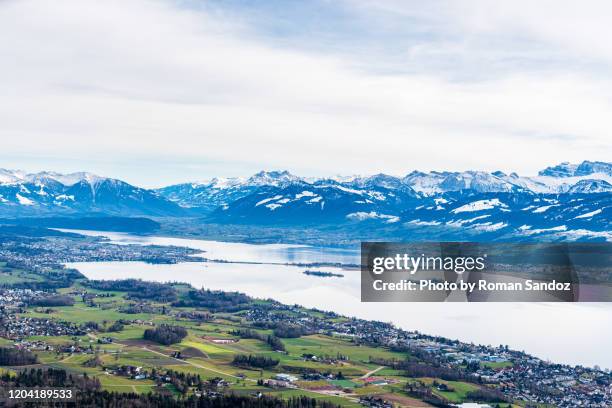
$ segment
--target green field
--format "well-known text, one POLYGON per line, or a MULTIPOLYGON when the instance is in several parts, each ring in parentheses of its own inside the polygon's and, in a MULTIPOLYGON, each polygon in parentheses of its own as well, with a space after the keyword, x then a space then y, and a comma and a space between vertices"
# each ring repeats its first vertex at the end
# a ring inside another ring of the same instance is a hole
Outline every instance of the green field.
POLYGON ((2 284, 9 285, 20 283, 40 282, 44 279, 39 275, 25 271, 25 270, 14 268, 6 266, 6 262, 0 262, 0 281, 2 284))
MULTIPOLYGON (((379 365, 371 361, 401 361, 410 357, 407 353, 395 352, 382 347, 372 347, 356 344, 351 338, 318 334, 281 339, 286 351, 282 353, 273 350, 265 341, 256 339, 239 339, 232 332, 247 327, 265 337, 271 334, 271 330, 250 327, 242 318, 243 312, 231 313, 219 313, 211 320, 200 322, 154 313, 126 313, 119 310, 134 302, 124 293, 103 291, 114 296, 96 298, 94 307, 84 303, 80 296, 76 296, 74 305, 44 309, 31 307, 19 316, 50 318, 77 324, 96 322, 100 328, 78 337, 64 336, 32 336, 27 340, 39 340, 53 346, 54 350, 36 352, 42 366, 64 369, 73 374, 86 374, 98 378, 103 389, 111 391, 144 393, 160 391, 155 382, 145 379, 139 380, 113 374, 113 367, 129 366, 140 367, 144 370, 167 370, 198 375, 203 379, 222 378, 228 382, 230 391, 241 394, 261 393, 285 397, 304 395, 333 402, 345 407, 358 407, 358 397, 367 395, 396 394, 403 397, 403 388, 408 380, 401 371, 379 365), (178 343, 167 346, 143 340, 145 330, 161 323, 186 327, 188 335, 178 343), (316 372, 340 377, 336 379, 299 380, 293 389, 265 387, 257 384, 258 380, 274 378, 277 373, 296 373, 303 371, 316 372), (265 356, 278 360, 278 365, 265 369, 252 369, 231 365, 237 354, 265 356), (376 377, 388 379, 389 385, 367 385, 362 377, 376 369, 376 377), (88 352, 74 354, 57 352, 57 346, 76 344, 88 352), (117 319, 124 322, 123 330, 116 332, 106 331, 117 319), (111 336, 113 343, 100 345, 98 339, 111 336), (315 359, 305 359, 303 355, 313 355, 315 359), (172 357, 177 352, 181 352, 181 358, 172 357), (221 339, 233 339, 225 344, 221 339)), ((452 392, 439 391, 432 386, 433 379, 419 379, 431 385, 433 392, 451 402, 464 402, 468 392, 478 388, 474 385, 462 382, 443 382, 453 388, 452 392)), ((69 293, 82 287, 77 283, 74 287, 61 289, 61 293, 69 293)), ((163 388, 177 395, 177 389, 166 383, 163 388)), ((12 270, 12 276, 27 279, 25 274, 12 270)), ((0 338, 0 345, 11 345, 10 341, 0 338)), ((154 302, 147 302, 152 306, 161 306, 154 302)), ((188 312, 194 308, 182 308, 188 312)), ((321 317, 321 312, 312 312, 321 317)), ((92 289, 91 293, 101 293, 92 289)))
POLYGON ((506 361, 504 362, 485 362, 481 364, 484 366, 489 367, 494 369, 498 369, 503 368, 512 367, 512 362, 506 361))

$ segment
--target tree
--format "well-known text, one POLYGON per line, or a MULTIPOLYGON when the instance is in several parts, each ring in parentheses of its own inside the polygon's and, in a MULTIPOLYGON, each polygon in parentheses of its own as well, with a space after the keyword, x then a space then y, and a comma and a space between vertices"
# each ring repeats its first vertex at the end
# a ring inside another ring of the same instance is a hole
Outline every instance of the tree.
POLYGON ((187 336, 188 332, 184 327, 178 326, 174 326, 163 324, 153 329, 149 329, 145 330, 144 335, 144 339, 154 341, 161 344, 168 345, 177 343, 187 336))

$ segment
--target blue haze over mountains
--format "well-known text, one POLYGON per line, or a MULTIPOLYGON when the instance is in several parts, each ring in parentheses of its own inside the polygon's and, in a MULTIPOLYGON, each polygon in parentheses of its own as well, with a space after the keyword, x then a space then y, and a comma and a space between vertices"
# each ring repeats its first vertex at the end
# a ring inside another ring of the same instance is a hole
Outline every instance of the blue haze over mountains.
POLYGON ((217 178, 206 182, 178 184, 154 190, 140 188, 118 180, 85 173, 61 174, 52 172, 30 173, 0 169, 0 218, 102 215, 164 217, 198 217, 203 222, 219 224, 238 224, 307 227, 334 226, 358 235, 360 231, 380 231, 380 236, 404 236, 408 239, 485 240, 612 240, 612 163, 585 161, 579 164, 564 163, 544 169, 536 177, 523 177, 514 173, 469 171, 461 172, 412 172, 403 177, 384 175, 343 177, 314 179, 295 176, 286 171, 260 172, 248 178, 217 178))

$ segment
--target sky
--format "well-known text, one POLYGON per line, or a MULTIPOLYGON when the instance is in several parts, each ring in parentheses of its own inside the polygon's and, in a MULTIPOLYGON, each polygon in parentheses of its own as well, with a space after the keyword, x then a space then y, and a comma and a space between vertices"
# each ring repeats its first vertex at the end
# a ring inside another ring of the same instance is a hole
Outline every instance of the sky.
POLYGON ((612 3, 606 1, 442 0, 314 0, 310 1, 184 0, 5 0, 0 2, 0 167, 30 171, 89 171, 149 187, 221 176, 246 176, 263 169, 284 169, 306 176, 388 173, 402 176, 413 170, 499 170, 531 176, 544 167, 566 161, 611 160, 610 123, 612 119, 612 24, 612 3))

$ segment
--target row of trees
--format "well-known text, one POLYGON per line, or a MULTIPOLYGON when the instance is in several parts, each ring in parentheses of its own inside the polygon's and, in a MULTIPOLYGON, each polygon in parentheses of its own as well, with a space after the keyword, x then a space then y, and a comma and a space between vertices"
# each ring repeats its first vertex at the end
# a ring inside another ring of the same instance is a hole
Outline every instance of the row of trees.
POLYGON ((273 367, 279 364, 279 360, 271 358, 272 357, 253 355, 240 355, 235 356, 232 362, 233 365, 240 367, 250 367, 264 369, 268 368, 273 367))
MULTIPOLYGON (((124 408, 231 408, 239 407, 244 408, 339 408, 339 406, 332 403, 303 396, 292 397, 286 400, 275 397, 263 396, 259 398, 247 396, 217 394, 213 396, 203 395, 199 397, 193 395, 183 398, 175 398, 172 394, 158 393, 122 393, 101 391, 99 381, 84 374, 83 376, 68 374, 64 370, 46 369, 32 369, 13 374, 5 373, 0 376, 0 382, 5 389, 23 387, 73 388, 79 390, 75 394, 75 401, 66 405, 84 408, 96 408, 101 407, 124 408)), ((28 407, 49 407, 49 400, 34 402, 28 402, 28 407)), ((198 379, 183 377, 184 381, 190 382, 198 379)))
POLYGON ((414 378, 427 377, 438 378, 449 381, 468 380, 472 380, 461 371, 455 369, 408 361, 401 365, 401 367, 405 376, 414 378))
POLYGON ((396 370, 403 371, 403 375, 407 377, 416 378, 425 377, 438 378, 449 381, 465 381, 477 383, 479 379, 471 373, 463 369, 456 367, 446 367, 441 365, 428 354, 422 354, 418 357, 412 354, 412 357, 403 360, 374 358, 370 357, 370 363, 387 366, 396 370))
MULTIPOLYGON (((83 408, 111 407, 116 408, 232 408, 238 407, 243 408, 339 408, 339 405, 303 396, 293 397, 286 400, 275 397, 263 396, 259 398, 248 396, 241 396, 233 394, 209 396, 205 394, 199 397, 193 396, 181 399, 176 399, 170 395, 154 393, 141 394, 131 393, 121 393, 102 391, 85 393, 77 393, 77 399, 76 406, 83 408)), ((45 408, 49 405, 38 405, 45 408)))
POLYGON ((300 326, 293 325, 287 324, 277 324, 273 331, 274 335, 281 338, 298 338, 304 335, 312 334, 304 328, 300 326))
POLYGON ((193 388, 197 389, 201 391, 207 388, 209 383, 202 380, 201 376, 197 374, 188 373, 171 370, 163 371, 159 371, 153 368, 151 372, 151 379, 158 380, 158 384, 160 384, 159 379, 160 377, 169 378, 170 382, 179 393, 186 394, 193 388))
POLYGON ((251 302, 251 298, 242 293, 236 292, 230 292, 214 291, 202 289, 200 290, 192 290, 187 293, 187 298, 174 302, 171 306, 180 307, 192 307, 205 308, 213 312, 236 312, 247 308, 251 302))
POLYGON ((273 335, 268 335, 262 334, 254 330, 248 329, 238 329, 231 332, 232 334, 240 337, 246 339, 255 339, 260 340, 265 342, 275 351, 279 351, 283 352, 286 351, 285 347, 280 338, 273 335))
POLYGON ((164 345, 168 345, 178 343, 187 336, 188 332, 184 327, 178 326, 174 326, 163 324, 155 328, 145 330, 143 338, 147 340, 153 341, 164 345))
MULTIPOLYGON (((275 336, 282 338, 297 338, 306 335, 313 334, 313 331, 305 327, 293 324, 287 323, 281 320, 277 321, 262 321, 254 322, 253 325, 258 328, 267 329, 272 329, 275 336)), ((279 315, 279 319, 281 319, 285 316, 279 315)))
POLYGON ((0 381, 4 389, 24 387, 40 387, 63 388, 75 388, 81 391, 99 390, 100 386, 99 379, 90 377, 85 372, 83 376, 68 374, 65 370, 48 368, 48 369, 37 368, 33 369, 19 371, 16 373, 5 372, 0 377, 0 381))
POLYGON ((466 396, 469 399, 474 401, 489 402, 493 403, 498 402, 506 402, 507 400, 503 393, 495 389, 482 387, 476 390, 468 392, 466 396))
POLYGON ((107 328, 108 333, 109 332, 120 332, 124 329, 124 325, 122 321, 118 320, 114 322, 107 328))
POLYGON ((29 351, 25 350, 12 348, 0 347, 0 366, 20 366, 34 364, 38 363, 37 357, 29 351))
POLYGON ((451 408, 455 406, 450 404, 450 401, 438 395, 434 394, 430 386, 427 385, 421 381, 417 381, 413 382, 408 382, 405 387, 404 391, 409 395, 413 397, 421 400, 435 407, 442 408, 451 408))
POLYGON ((51 307, 66 306, 70 306, 74 305, 74 299, 72 296, 62 295, 53 295, 37 298, 32 300, 31 304, 32 306, 51 307))
POLYGON ((151 299, 160 302, 171 302, 177 300, 177 292, 175 288, 168 284, 159 283, 155 282, 143 281, 139 279, 126 279, 124 280, 90 280, 83 283, 87 286, 94 289, 108 291, 116 291, 127 292, 130 298, 139 299, 151 299))
MULTIPOLYGON (((448 408, 453 407, 449 401, 439 395, 434 394, 431 387, 423 382, 418 380, 406 383, 405 390, 407 394, 422 400, 434 406, 448 408)), ((466 396, 467 400, 484 402, 497 403, 496 408, 502 406, 498 403, 507 403, 507 398, 499 391, 494 389, 483 387, 481 387, 475 390, 467 392, 466 396)), ((438 383, 434 379, 433 386, 448 392, 452 392, 455 390, 443 383, 438 383)), ((507 407, 511 407, 509 403, 507 407)))

